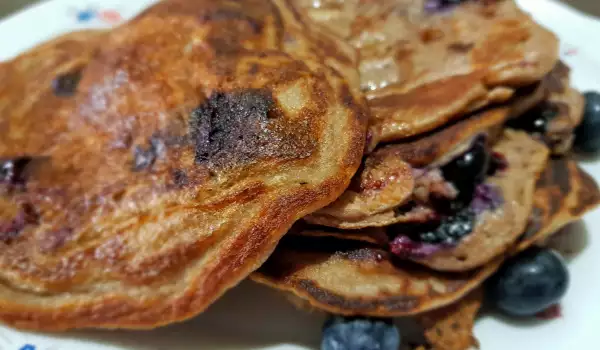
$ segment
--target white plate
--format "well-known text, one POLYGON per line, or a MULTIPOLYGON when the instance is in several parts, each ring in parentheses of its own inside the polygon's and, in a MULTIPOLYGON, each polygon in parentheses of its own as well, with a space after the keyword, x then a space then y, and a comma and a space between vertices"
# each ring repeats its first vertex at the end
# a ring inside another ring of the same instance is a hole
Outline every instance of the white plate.
MULTIPOLYGON (((304 314, 294 309, 279 294, 246 281, 229 293, 202 315, 188 322, 148 332, 106 331, 90 331, 53 335, 26 333, 0 327, 0 350, 183 350, 226 349, 239 350, 258 349, 273 350, 318 349, 322 316, 304 314)), ((516 323, 489 316, 482 319, 476 327, 476 333, 481 342, 483 350, 532 349, 562 350, 567 349, 599 349, 597 326, 600 322, 600 274, 597 267, 600 263, 600 238, 593 236, 592 231, 600 226, 600 210, 587 215, 583 224, 577 224, 570 228, 570 238, 577 252, 571 256, 572 285, 563 306, 563 318, 549 322, 526 322, 516 323)), ((26 49, 62 33, 84 28, 109 27, 133 16, 156 0, 53 0, 36 5, 0 23, 0 60, 11 58, 26 49)), ((533 14, 538 21, 554 30, 562 38, 561 56, 573 69, 574 85, 583 90, 600 90, 600 46, 596 45, 600 32, 600 21, 575 11, 553 0, 520 0, 521 5, 533 14)), ((583 167, 600 180, 600 162, 588 161, 583 167)))

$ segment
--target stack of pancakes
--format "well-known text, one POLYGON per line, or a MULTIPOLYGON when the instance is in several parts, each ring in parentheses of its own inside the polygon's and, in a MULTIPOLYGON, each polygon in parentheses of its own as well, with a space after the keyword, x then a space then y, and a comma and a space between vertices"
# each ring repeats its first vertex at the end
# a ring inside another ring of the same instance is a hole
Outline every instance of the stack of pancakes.
POLYGON ((582 120, 583 96, 570 85, 569 68, 558 59, 558 39, 520 10, 513 1, 467 1, 453 5, 432 1, 293 1, 299 17, 315 26, 323 27, 357 50, 361 89, 372 112, 366 150, 361 167, 344 194, 332 204, 304 218, 286 236, 266 264, 251 277, 256 281, 290 293, 303 305, 336 314, 384 317, 413 316, 424 328, 427 346, 437 349, 464 350, 476 344, 471 329, 483 296, 478 287, 499 268, 505 258, 544 241, 553 233, 599 203, 600 195, 596 182, 569 158, 575 129, 582 120), (489 159, 472 168, 461 169, 456 163, 484 159, 489 159), (431 236, 444 230, 442 237, 431 236))
POLYGON ((0 321, 17 327, 41 330, 80 328, 151 328, 193 317, 258 268, 252 279, 292 294, 301 304, 336 314, 388 317, 415 316, 424 329, 428 345, 438 349, 463 349, 473 344, 471 328, 482 298, 479 286, 511 255, 545 241, 547 237, 600 202, 600 193, 593 179, 568 158, 574 131, 582 117, 583 97, 569 85, 569 69, 558 60, 558 39, 517 8, 513 1, 371 0, 164 0, 117 29, 68 34, 0 64, 0 274, 0 321))

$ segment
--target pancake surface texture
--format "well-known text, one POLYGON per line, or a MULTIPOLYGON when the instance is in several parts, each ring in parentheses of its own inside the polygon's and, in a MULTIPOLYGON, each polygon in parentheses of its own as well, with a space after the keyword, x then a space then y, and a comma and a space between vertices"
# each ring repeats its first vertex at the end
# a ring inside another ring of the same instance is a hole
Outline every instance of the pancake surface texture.
POLYGON ((383 0, 377 1, 361 0, 335 1, 289 0, 306 19, 330 31, 357 49, 360 55, 359 64, 361 86, 373 111, 372 142, 397 140, 432 130, 459 116, 492 103, 508 101, 516 88, 536 82, 550 71, 558 59, 558 40, 554 35, 534 22, 531 17, 520 10, 513 0, 483 1, 464 1, 457 4, 439 0, 383 0))
MULTIPOLYGON (((77 33, 62 37, 0 65, 3 84, 0 95, 0 320, 13 326, 39 330, 63 330, 71 328, 150 328, 186 319, 197 314, 262 264, 294 221, 330 203, 344 191, 361 161, 368 118, 355 89, 345 83, 343 64, 352 65, 352 59, 325 65, 317 44, 307 44, 296 51, 283 44, 288 24, 281 19, 288 11, 272 0, 226 1, 164 1, 127 24, 106 33, 77 33)), ((296 32, 298 46, 304 37, 296 32)))
POLYGON ((400 262, 383 249, 359 242, 333 238, 313 237, 309 235, 301 237, 286 237, 267 262, 251 276, 253 280, 290 293, 305 300, 315 308, 336 314, 353 315, 364 315, 376 317, 394 317, 418 314, 453 303, 477 287, 496 270, 502 260, 493 261, 483 268, 465 273, 451 274, 438 273, 408 262, 400 262))

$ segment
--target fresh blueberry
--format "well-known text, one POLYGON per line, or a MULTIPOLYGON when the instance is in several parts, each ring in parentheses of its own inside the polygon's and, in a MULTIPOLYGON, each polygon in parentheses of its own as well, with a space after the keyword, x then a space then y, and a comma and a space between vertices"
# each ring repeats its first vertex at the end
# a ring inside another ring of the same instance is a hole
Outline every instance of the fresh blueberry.
POLYGON ((469 203, 472 197, 473 192, 476 186, 484 181, 487 174, 490 163, 490 155, 487 149, 484 138, 479 137, 473 143, 471 148, 442 167, 442 172, 445 179, 453 183, 457 188, 459 192, 459 196, 458 201, 469 203))
POLYGON ((399 349, 400 343, 400 335, 398 329, 391 321, 376 319, 354 318, 351 319, 335 316, 326 322, 323 332, 323 336, 321 346, 321 350, 395 350, 399 349))
POLYGON ((494 277, 490 279, 488 287, 491 301, 501 310, 511 316, 533 316, 553 305, 558 303, 566 293, 569 281, 568 271, 560 256, 556 253, 547 249, 533 248, 506 262, 494 277))
POLYGON ((584 114, 582 122, 576 130, 575 135, 575 146, 580 150, 588 153, 600 151, 600 93, 596 92, 587 92, 584 94, 585 100, 585 105, 584 114))

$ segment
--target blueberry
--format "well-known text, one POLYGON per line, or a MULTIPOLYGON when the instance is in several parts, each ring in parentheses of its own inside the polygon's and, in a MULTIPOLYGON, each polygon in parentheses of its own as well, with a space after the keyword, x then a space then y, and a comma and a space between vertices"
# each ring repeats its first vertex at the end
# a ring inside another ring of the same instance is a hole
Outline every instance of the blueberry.
POLYGON ((12 185, 24 184, 26 179, 25 178, 25 170, 32 160, 32 157, 17 157, 19 158, 7 159, 0 159, 0 183, 12 185))
POLYGON ((458 200, 466 203, 470 202, 474 190, 476 186, 484 181, 487 174, 490 163, 490 156, 485 143, 485 139, 478 137, 469 150, 454 159, 442 167, 442 172, 445 179, 453 183, 457 188, 459 192, 459 196, 458 200))
POLYGON ((400 345, 400 335, 398 330, 391 321, 376 319, 354 318, 351 319, 335 316, 326 322, 323 332, 323 336, 321 346, 321 350, 397 350, 400 345))
POLYGON ((466 208, 453 215, 442 218, 440 224, 434 229, 419 233, 416 239, 419 242, 430 244, 445 244, 454 245, 465 236, 472 232, 474 226, 475 214, 471 209, 466 208))
POLYGON ((53 80, 52 85, 55 95, 62 97, 69 97, 74 95, 80 80, 81 80, 81 70, 74 70, 76 71, 66 73, 58 76, 53 80))
POLYGON ((525 131, 531 134, 542 135, 546 133, 549 121, 553 119, 558 115, 559 111, 557 106, 548 102, 544 102, 537 105, 518 118, 513 119, 508 122, 509 127, 525 131))
POLYGON ((585 105, 584 114, 582 122, 576 130, 575 135, 575 145, 578 150, 585 152, 596 152, 600 150, 600 93, 596 92, 587 92, 584 94, 585 100, 585 105))
POLYGON ((497 308, 511 316, 533 316, 553 305, 558 303, 565 294, 567 290, 569 279, 568 271, 561 258, 558 254, 548 249, 533 248, 506 262, 494 277, 490 279, 488 286, 491 302, 495 304, 497 308))
POLYGON ((425 3, 425 9, 428 11, 433 11, 446 9, 446 8, 458 5, 461 3, 465 1, 466 0, 427 0, 425 3))

